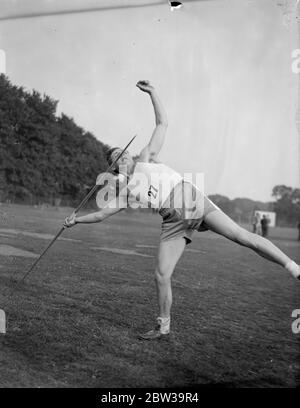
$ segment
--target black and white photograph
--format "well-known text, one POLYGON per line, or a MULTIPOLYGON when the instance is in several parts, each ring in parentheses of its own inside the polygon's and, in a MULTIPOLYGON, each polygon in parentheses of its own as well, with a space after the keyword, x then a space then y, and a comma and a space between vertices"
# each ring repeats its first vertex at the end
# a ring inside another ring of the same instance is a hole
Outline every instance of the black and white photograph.
POLYGON ((95 406, 116 403, 122 405, 181 403, 200 406, 202 390, 226 388, 300 388, 300 0, 111 0, 0 0, 0 389, 95 389, 95 406))

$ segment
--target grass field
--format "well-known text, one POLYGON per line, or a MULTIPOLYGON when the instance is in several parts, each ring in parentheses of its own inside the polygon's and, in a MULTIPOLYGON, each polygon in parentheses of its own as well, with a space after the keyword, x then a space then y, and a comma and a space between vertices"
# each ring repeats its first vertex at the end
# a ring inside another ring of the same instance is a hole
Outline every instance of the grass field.
MULTIPOLYGON (((214 387, 295 387, 300 385, 300 334, 292 334, 292 310, 300 308, 300 285, 281 268, 259 257, 247 249, 238 246, 210 232, 195 233, 193 244, 188 246, 174 273, 173 292, 172 336, 167 340, 144 342, 137 339, 138 334, 152 328, 157 314, 156 297, 153 273, 160 230, 160 215, 134 213, 118 215, 101 224, 81 225, 64 232, 63 239, 58 240, 41 261, 23 285, 15 287, 15 280, 19 280, 35 259, 24 256, 15 256, 10 246, 39 255, 49 241, 49 236, 42 234, 55 234, 61 226, 61 221, 70 213, 70 209, 42 209, 29 207, 2 205, 0 221, 0 306, 7 314, 7 333, 0 335, 0 387, 177 387, 181 386, 214 387)), ((300 244, 296 239, 296 230, 274 228, 271 232, 271 240, 299 263, 300 259, 300 244)))

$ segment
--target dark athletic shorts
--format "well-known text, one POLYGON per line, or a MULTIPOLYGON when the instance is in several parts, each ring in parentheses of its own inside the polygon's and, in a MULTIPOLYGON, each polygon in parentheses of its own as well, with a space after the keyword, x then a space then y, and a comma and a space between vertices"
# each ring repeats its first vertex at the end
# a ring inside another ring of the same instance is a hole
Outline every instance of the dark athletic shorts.
POLYGON ((161 231, 160 242, 182 237, 185 238, 188 244, 192 242, 192 236, 195 231, 206 231, 208 229, 203 220, 206 215, 213 211, 220 210, 208 197, 198 191, 198 198, 196 202, 189 202, 190 198, 195 198, 195 186, 187 182, 182 182, 175 186, 170 195, 163 205, 159 212, 163 219, 161 231), (183 201, 183 205, 178 206, 178 203, 183 201), (177 202, 177 206, 172 204, 177 202))

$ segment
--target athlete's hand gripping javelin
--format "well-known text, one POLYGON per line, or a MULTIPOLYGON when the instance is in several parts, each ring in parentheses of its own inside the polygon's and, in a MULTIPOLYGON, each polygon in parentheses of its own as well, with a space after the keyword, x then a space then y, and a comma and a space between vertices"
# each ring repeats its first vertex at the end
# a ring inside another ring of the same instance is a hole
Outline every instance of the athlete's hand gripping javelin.
POLYGON ((69 228, 75 225, 76 225, 77 221, 76 223, 76 213, 73 212, 70 216, 66 218, 63 225, 65 228, 69 228))

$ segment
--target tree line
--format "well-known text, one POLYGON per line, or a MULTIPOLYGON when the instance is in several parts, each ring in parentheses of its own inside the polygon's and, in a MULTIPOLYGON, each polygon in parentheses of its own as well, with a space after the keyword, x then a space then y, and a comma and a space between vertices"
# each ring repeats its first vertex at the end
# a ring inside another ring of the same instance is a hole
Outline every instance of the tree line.
POLYGON ((282 185, 277 185, 273 187, 271 194, 275 201, 266 203, 245 198, 238 198, 231 200, 225 196, 217 194, 209 196, 213 202, 214 202, 228 215, 236 221, 240 223, 250 224, 252 223, 253 215, 256 210, 265 211, 271 211, 276 213, 276 226, 285 226, 296 227, 300 221, 300 189, 282 185))
POLYGON ((73 119, 64 114, 56 115, 57 101, 46 95, 42 95, 36 91, 29 92, 20 87, 12 85, 8 78, 2 74, 0 78, 0 139, 1 143, 0 154, 0 201, 7 201, 33 204, 44 203, 66 205, 73 205, 80 200, 95 183, 96 175, 105 170, 107 166, 105 152, 109 147, 98 140, 89 132, 85 131, 75 123, 73 119))

